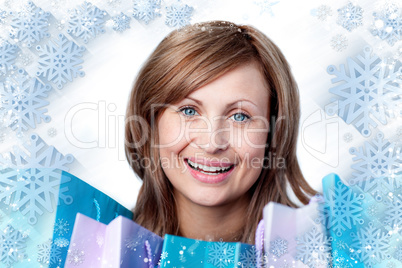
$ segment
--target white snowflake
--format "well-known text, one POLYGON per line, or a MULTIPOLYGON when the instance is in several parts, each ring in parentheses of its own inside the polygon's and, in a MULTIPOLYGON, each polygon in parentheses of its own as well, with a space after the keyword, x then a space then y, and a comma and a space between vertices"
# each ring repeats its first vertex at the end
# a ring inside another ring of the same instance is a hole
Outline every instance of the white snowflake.
POLYGON ((386 40, 389 45, 392 46, 398 41, 402 39, 402 10, 396 3, 388 2, 380 11, 372 13, 375 18, 373 27, 371 32, 374 36, 378 36, 382 40, 386 40))
POLYGON ((62 260, 62 254, 61 249, 54 244, 51 240, 37 246, 38 248, 38 256, 37 261, 43 264, 48 264, 53 265, 60 264, 62 260))
POLYGON ((20 63, 25 66, 29 66, 33 62, 33 58, 30 54, 24 53, 19 53, 18 55, 17 62, 20 63))
POLYGON ((396 132, 398 138, 401 139, 402 139, 402 125, 400 128, 399 126, 396 132))
POLYGON ((54 233, 60 236, 62 236, 66 234, 70 231, 69 224, 66 220, 62 219, 58 219, 55 224, 54 227, 54 233))
POLYGON ((133 6, 133 17, 138 20, 144 21, 147 24, 151 21, 155 19, 156 17, 161 16, 160 12, 161 6, 161 1, 159 0, 135 0, 133 6))
POLYGON ((49 128, 47 132, 48 136, 51 137, 55 137, 57 134, 57 130, 56 129, 52 127, 53 128, 49 128))
POLYGON ((221 241, 213 243, 213 244, 208 246, 208 263, 210 263, 216 267, 220 268, 227 267, 234 264, 235 260, 234 261, 235 246, 229 244, 221 240, 221 241))
POLYGON ((55 207, 58 203, 59 199, 63 200, 65 204, 72 204, 73 198, 65 193, 70 189, 63 184, 69 182, 68 178, 61 181, 60 170, 69 171, 67 165, 73 162, 74 158, 71 154, 64 156, 56 150, 53 146, 48 146, 37 134, 30 134, 30 141, 23 144, 26 150, 22 150, 18 147, 14 147, 14 153, 9 152, 3 156, 0 153, 0 168, 1 172, 0 181, 1 185, 0 190, 0 196, 1 206, 7 205, 11 206, 14 211, 18 210, 24 215, 29 214, 28 223, 32 224, 36 224, 38 215, 42 215, 44 211, 53 212, 55 207))
POLYGON ((103 240, 105 240, 103 235, 99 234, 97 234, 96 238, 96 242, 100 248, 101 247, 102 247, 105 241, 103 240))
POLYGON ((191 17, 194 10, 194 8, 189 6, 185 4, 181 4, 178 0, 178 2, 172 5, 166 7, 166 22, 165 20, 166 25, 170 26, 171 27, 182 27, 190 23, 191 17))
POLYGON ((321 21, 326 21, 329 16, 332 16, 332 10, 330 6, 326 5, 321 5, 315 10, 314 11, 314 15, 321 21))
POLYGON ((328 106, 327 112, 332 115, 337 112, 342 119, 348 124, 352 124, 367 138, 371 133, 370 126, 377 127, 375 119, 383 124, 387 124, 387 117, 393 117, 393 113, 388 112, 394 109, 390 101, 402 94, 402 88, 400 85, 402 82, 401 76, 402 70, 390 69, 377 55, 371 55, 373 50, 369 47, 365 47, 363 51, 363 55, 358 55, 356 59, 348 58, 348 71, 342 63, 339 69, 332 65, 327 68, 328 73, 337 76, 330 81, 336 85, 328 90, 339 97, 335 104, 335 107, 328 106))
POLYGON ((90 3, 85 1, 82 5, 72 11, 69 22, 69 26, 67 32, 77 37, 82 38, 85 43, 87 43, 91 39, 96 37, 97 35, 105 32, 103 26, 105 22, 103 19, 107 14, 105 11, 101 10, 95 6, 90 3))
POLYGON ((353 161, 356 162, 351 167, 356 171, 352 173, 353 178, 348 181, 352 185, 356 185, 363 191, 367 193, 371 193, 377 201, 382 201, 382 196, 386 196, 389 192, 393 192, 402 186, 402 181, 395 176, 402 171, 402 154, 399 149, 397 149, 394 142, 392 143, 385 139, 381 132, 370 142, 365 141, 365 147, 353 148, 350 149, 350 153, 354 155, 353 161))
POLYGON ((327 264, 331 254, 331 242, 332 238, 328 238, 325 234, 321 232, 314 226, 310 231, 306 232, 302 237, 296 238, 298 246, 296 247, 297 253, 296 259, 301 261, 310 267, 313 267, 327 264))
POLYGON ((371 217, 376 217, 378 213, 378 209, 377 205, 373 204, 374 205, 370 205, 367 209, 367 211, 366 209, 368 215, 371 217))
POLYGON ((7 113, 11 115, 11 121, 9 127, 19 133, 27 130, 30 128, 35 128, 37 123, 38 124, 43 121, 47 123, 51 119, 49 115, 46 115, 47 109, 43 108, 50 103, 47 101, 48 93, 52 88, 48 85, 44 85, 36 78, 30 78, 23 69, 19 69, 15 74, 6 78, 4 82, 0 82, 0 113, 7 113))
POLYGON ((121 5, 121 1, 123 0, 108 0, 106 1, 108 5, 114 8, 115 8, 121 5))
POLYGON ((80 265, 84 262, 85 258, 85 254, 84 251, 77 249, 71 249, 73 250, 68 250, 68 254, 67 258, 69 263, 74 265, 76 266, 80 265))
POLYGON ((341 34, 336 34, 338 35, 333 36, 330 41, 332 49, 333 49, 338 52, 344 51, 348 46, 348 41, 345 35, 341 34))
POLYGON ((278 238, 273 241, 270 242, 270 252, 274 254, 277 258, 281 258, 280 257, 288 252, 288 244, 287 240, 282 239, 278 238))
POLYGON ((25 257, 25 253, 26 243, 27 236, 16 230, 10 225, 6 225, 8 226, 0 233, 0 261, 8 267, 17 262, 25 257))
POLYGON ((69 243, 69 240, 65 238, 61 237, 59 237, 54 240, 54 244, 58 247, 62 248, 64 247, 68 247, 69 243))
POLYGON ((60 90, 67 81, 73 82, 71 81, 78 75, 82 77, 86 74, 81 70, 83 61, 82 58, 85 47, 80 47, 73 42, 67 39, 63 34, 59 34, 57 39, 48 43, 45 47, 36 46, 38 51, 40 59, 38 60, 39 68, 37 75, 43 75, 47 80, 56 84, 60 90))
POLYGON ((353 140, 353 136, 349 131, 347 134, 346 132, 343 136, 343 140, 348 143, 349 143, 353 140))
POLYGON ((0 24, 5 24, 6 20, 6 19, 8 16, 8 12, 4 10, 0 9, 0 24))
POLYGON ((35 6, 34 2, 28 2, 22 11, 16 13, 12 13, 13 18, 11 24, 12 29, 11 30, 10 37, 20 42, 24 42, 29 48, 33 44, 39 42, 42 38, 50 36, 48 29, 49 24, 48 19, 50 14, 49 12, 45 12, 40 8, 35 6))
POLYGON ((240 262, 241 266, 238 267, 247 268, 251 268, 262 267, 262 262, 260 256, 261 258, 261 252, 259 252, 257 251, 255 246, 252 246, 251 248, 240 254, 240 262))
POLYGON ((349 31, 351 31, 362 25, 363 15, 363 9, 359 6, 355 5, 350 2, 348 2, 348 4, 342 8, 338 9, 338 16, 337 23, 349 31))
POLYGON ((363 211, 361 199, 362 201, 364 199, 364 195, 353 192, 353 190, 346 186, 337 178, 333 183, 334 187, 327 188, 324 194, 325 202, 316 208, 320 211, 318 221, 324 224, 327 229, 334 231, 337 236, 341 236, 343 232, 346 228, 350 229, 358 224, 363 224, 362 211, 363 211))
POLYGON ((113 22, 113 30, 120 32, 122 32, 130 28, 130 22, 131 18, 121 12, 120 14, 112 18, 113 22))
POLYGON ((389 226, 393 228, 398 227, 398 228, 402 228, 402 196, 400 195, 393 195, 392 199, 390 200, 385 200, 384 203, 386 205, 385 214, 385 218, 384 223, 389 226))
POLYGON ((274 15, 272 8, 272 7, 280 2, 281 1, 269 0, 259 0, 255 1, 255 4, 259 6, 261 10, 260 13, 261 14, 262 14, 266 12, 270 14, 271 16, 275 16, 274 15))
POLYGON ((164 253, 163 251, 160 258, 163 260, 168 258, 168 252, 164 251, 164 253))
POLYGON ((356 233, 350 233, 353 240, 351 248, 354 249, 351 253, 352 258, 356 258, 365 264, 365 267, 371 267, 375 264, 380 262, 384 259, 389 257, 387 251, 390 246, 389 242, 390 235, 385 232, 386 231, 382 232, 380 228, 375 228, 371 222, 366 227, 362 228, 356 233))
POLYGON ((18 49, 18 47, 7 42, 4 42, 0 47, 0 75, 4 75, 9 71, 14 69, 14 65, 17 56, 16 53, 18 49))

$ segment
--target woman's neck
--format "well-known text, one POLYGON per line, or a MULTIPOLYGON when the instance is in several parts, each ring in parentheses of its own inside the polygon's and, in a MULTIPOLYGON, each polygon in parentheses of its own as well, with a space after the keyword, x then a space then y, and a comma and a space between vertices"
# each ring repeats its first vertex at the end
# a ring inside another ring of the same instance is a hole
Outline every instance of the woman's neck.
POLYGON ((238 242, 242 236, 245 223, 248 200, 244 200, 245 196, 241 199, 236 200, 228 204, 212 207, 201 206, 193 203, 182 196, 176 197, 177 210, 179 223, 179 235, 184 237, 209 241, 215 241, 238 242))

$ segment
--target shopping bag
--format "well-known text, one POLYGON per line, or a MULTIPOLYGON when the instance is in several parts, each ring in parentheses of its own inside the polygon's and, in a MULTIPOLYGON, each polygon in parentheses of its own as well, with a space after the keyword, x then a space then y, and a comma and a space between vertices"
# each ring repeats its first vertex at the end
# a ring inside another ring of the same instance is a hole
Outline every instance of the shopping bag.
POLYGON ((85 216, 81 214, 77 214, 67 258, 65 268, 74 267, 115 268, 119 267, 136 268, 147 268, 157 266, 161 254, 163 239, 155 234, 140 226, 133 221, 124 217, 119 216, 107 225, 85 216))
POLYGON ((26 168, 13 168, 1 167, 0 172, 0 249, 0 267, 63 267, 65 261, 76 214, 80 212, 107 224, 119 214, 131 218, 132 213, 105 194, 69 173, 55 168, 40 168, 36 167, 26 168))

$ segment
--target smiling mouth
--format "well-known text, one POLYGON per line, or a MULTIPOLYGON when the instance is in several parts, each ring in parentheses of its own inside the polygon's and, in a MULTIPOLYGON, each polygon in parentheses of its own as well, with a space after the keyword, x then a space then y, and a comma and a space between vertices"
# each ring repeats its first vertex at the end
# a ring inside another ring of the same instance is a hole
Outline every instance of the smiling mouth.
POLYGON ((186 159, 184 160, 188 163, 189 167, 195 170, 204 174, 211 175, 216 175, 229 172, 234 166, 235 165, 232 165, 228 167, 214 167, 198 164, 193 162, 188 159, 186 159))

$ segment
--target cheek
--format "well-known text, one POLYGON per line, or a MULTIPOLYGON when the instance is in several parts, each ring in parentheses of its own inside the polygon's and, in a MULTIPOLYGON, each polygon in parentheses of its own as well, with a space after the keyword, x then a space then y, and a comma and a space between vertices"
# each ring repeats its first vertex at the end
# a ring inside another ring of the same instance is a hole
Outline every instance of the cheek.
POLYGON ((166 148, 174 146, 181 141, 184 135, 184 126, 179 116, 176 116, 168 112, 165 112, 161 117, 158 123, 159 145, 162 147, 166 148))

